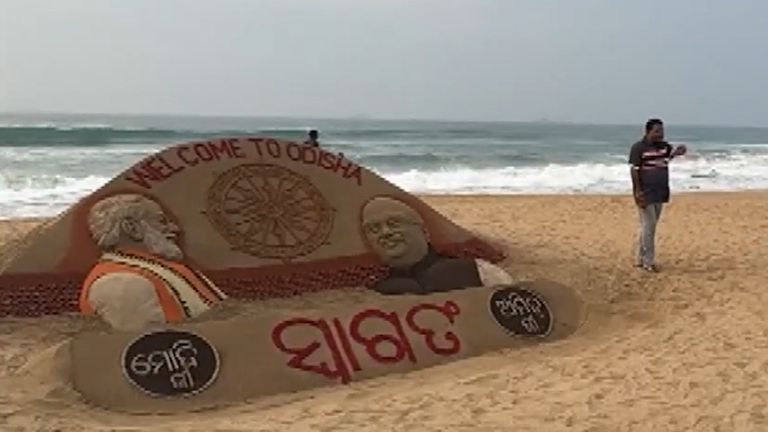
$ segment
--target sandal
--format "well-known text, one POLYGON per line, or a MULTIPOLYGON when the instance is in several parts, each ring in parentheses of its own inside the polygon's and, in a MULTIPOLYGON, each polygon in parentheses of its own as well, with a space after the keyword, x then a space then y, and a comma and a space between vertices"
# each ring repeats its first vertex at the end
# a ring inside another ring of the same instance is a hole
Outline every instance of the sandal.
POLYGON ((655 265, 642 265, 642 269, 645 271, 654 273, 658 273, 659 271, 658 267, 655 265))

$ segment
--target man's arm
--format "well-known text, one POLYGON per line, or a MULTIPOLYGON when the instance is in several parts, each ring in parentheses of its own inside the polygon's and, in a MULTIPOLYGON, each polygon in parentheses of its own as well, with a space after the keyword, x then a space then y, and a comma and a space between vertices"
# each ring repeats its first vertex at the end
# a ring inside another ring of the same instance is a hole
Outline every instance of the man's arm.
POLYGON ((683 144, 680 145, 676 147, 671 147, 673 146, 669 145, 669 153, 670 151, 669 158, 670 160, 674 159, 677 156, 682 156, 686 154, 687 152, 687 147, 683 144))
POLYGON ((639 175, 640 171, 639 167, 631 166, 631 175, 633 186, 633 193, 636 195, 642 193, 642 187, 641 180, 639 175))
POLYGON ((640 169, 642 162, 641 153, 641 149, 638 144, 634 144, 630 150, 629 161, 631 175, 633 187, 633 194, 636 204, 641 207, 644 207, 642 188, 642 182, 640 174, 640 169))

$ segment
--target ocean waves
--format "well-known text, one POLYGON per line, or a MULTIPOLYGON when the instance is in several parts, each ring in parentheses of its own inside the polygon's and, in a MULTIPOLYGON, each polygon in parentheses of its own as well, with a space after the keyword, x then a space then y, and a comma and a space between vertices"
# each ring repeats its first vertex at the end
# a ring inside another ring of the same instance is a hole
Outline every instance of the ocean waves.
MULTIPOLYGON (((637 128, 618 126, 564 125, 557 124, 400 122, 365 120, 355 121, 283 120, 189 117, 124 117, 86 116, 59 118, 4 118, 0 115, 0 217, 53 216, 101 186, 141 159, 172 144, 209 139, 219 136, 261 135, 301 142, 310 128, 319 128, 321 145, 332 152, 341 152, 356 163, 372 170, 398 186, 413 193, 447 194, 486 193, 500 194, 607 193, 628 194, 631 188, 627 159, 630 145, 639 138, 637 128)), ((671 142, 688 144, 689 154, 672 162, 671 185, 674 191, 723 191, 768 188, 768 130, 752 128, 691 128, 667 126, 671 142)))
MULTIPOLYGON (((456 167, 447 169, 427 170, 410 169, 400 172, 381 173, 389 180, 401 187, 414 193, 435 194, 574 194, 578 193, 617 194, 631 193, 631 183, 628 164, 623 163, 579 163, 575 164, 549 164, 542 166, 511 166, 500 168, 486 168, 456 167)), ((768 155, 756 156, 730 155, 722 159, 704 158, 674 161, 670 169, 670 184, 674 191, 732 191, 752 189, 768 189, 768 155)))
MULTIPOLYGON (((628 165, 617 163, 548 164, 541 166, 510 166, 499 168, 478 168, 459 166, 428 170, 413 168, 398 170, 373 170, 398 186, 413 193, 430 194, 581 194, 585 193, 616 194, 629 194, 631 187, 628 165)), ((52 216, 64 210, 73 203, 100 187, 111 179, 112 175, 90 175, 85 171, 69 173, 65 175, 53 175, 30 171, 22 172, 0 174, 0 218, 52 216)), ((731 155, 724 158, 702 158, 674 161, 671 170, 671 185, 675 193, 687 191, 731 191, 751 189, 768 189, 768 155, 755 156, 731 155)))
POLYGON ((43 174, 33 175, 9 175, 4 173, 0 175, 0 218, 41 217, 51 217, 65 210, 76 201, 97 189, 110 180, 109 178, 89 175, 73 177, 43 174))
POLYGON ((197 130, 193 127, 188 128, 167 128, 128 126, 117 126, 106 124, 63 124, 43 123, 41 124, 0 124, 0 147, 46 147, 50 146, 63 147, 98 147, 118 144, 149 145, 190 140, 208 139, 217 136, 263 135, 289 139, 304 139, 309 128, 299 127, 258 127, 244 129, 234 128, 211 129, 197 130))
POLYGON ((74 146, 78 147, 101 146, 116 144, 147 143, 170 140, 177 138, 186 138, 190 135, 181 131, 143 128, 116 128, 105 125, 74 125, 58 126, 50 124, 40 124, 38 125, 0 125, 0 147, 34 147, 57 146, 74 146))

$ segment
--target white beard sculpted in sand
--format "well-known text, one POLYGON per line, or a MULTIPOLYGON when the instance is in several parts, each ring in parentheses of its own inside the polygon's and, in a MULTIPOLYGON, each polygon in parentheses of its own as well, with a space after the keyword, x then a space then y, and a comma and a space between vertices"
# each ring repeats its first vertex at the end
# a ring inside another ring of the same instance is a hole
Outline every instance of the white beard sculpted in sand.
POLYGON ((167 259, 179 261, 183 259, 183 252, 179 246, 169 239, 160 231, 150 226, 145 222, 141 222, 145 227, 144 240, 143 242, 149 252, 167 259))
POLYGON ((116 329, 126 331, 139 330, 152 325, 195 317, 205 312, 215 303, 227 297, 208 279, 181 264, 184 254, 176 241, 180 232, 178 226, 169 219, 157 203, 141 195, 125 194, 107 198, 94 205, 89 215, 89 226, 93 239, 104 254, 84 282, 80 303, 82 313, 97 315, 116 329))

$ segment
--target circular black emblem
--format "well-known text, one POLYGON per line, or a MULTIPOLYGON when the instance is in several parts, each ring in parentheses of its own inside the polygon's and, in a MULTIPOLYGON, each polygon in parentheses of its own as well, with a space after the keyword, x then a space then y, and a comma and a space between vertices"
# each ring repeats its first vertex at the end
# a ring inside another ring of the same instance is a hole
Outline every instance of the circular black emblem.
POLYGON ((545 301, 537 294, 529 290, 516 286, 510 286, 497 289, 491 295, 489 301, 490 312, 496 321, 504 328, 513 334, 525 336, 546 336, 551 332, 553 321, 551 311, 545 301))
POLYGON ((186 331, 168 330, 159 330, 142 335, 129 344, 123 354, 122 363, 123 371, 129 382, 152 396, 189 396, 202 391, 212 383, 217 376, 219 368, 218 354, 213 346, 200 336, 186 331))

